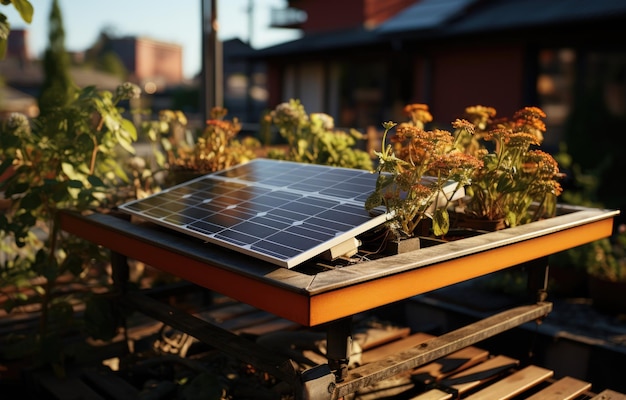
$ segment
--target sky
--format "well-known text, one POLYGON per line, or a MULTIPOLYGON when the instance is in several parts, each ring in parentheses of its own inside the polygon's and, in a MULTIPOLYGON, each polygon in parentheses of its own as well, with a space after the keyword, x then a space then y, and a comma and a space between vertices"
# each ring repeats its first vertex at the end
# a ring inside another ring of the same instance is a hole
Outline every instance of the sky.
MULTIPOLYGON (((201 0, 59 0, 65 32, 65 46, 68 51, 83 51, 92 46, 104 28, 117 37, 128 36, 138 36, 181 45, 183 49, 183 71, 186 78, 191 78, 201 70, 201 0)), ((298 32, 293 30, 269 28, 270 9, 275 8, 286 8, 286 0, 218 0, 217 6, 218 26, 218 40, 237 38, 247 42, 250 35, 248 9, 252 6, 254 19, 252 41, 251 45, 255 48, 261 48, 297 38, 298 32)), ((29 0, 35 9, 32 24, 26 24, 12 6, 0 6, 0 11, 6 15, 12 28, 26 28, 29 32, 28 44, 31 56, 41 57, 48 43, 48 22, 52 0, 29 0)))

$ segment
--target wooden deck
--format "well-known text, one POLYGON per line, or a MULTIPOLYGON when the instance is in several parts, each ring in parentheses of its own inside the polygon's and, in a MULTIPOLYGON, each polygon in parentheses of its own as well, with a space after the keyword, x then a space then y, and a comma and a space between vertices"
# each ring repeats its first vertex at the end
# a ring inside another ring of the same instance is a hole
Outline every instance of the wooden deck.
MULTIPOLYGON (((354 400, 372 400, 392 397, 396 400, 500 399, 555 400, 626 400, 626 395, 607 388, 592 393, 592 383, 569 376, 558 376, 558 372, 534 364, 524 365, 518 360, 506 355, 491 353, 479 344, 462 349, 435 361, 363 388, 347 398, 354 400)), ((299 369, 304 370, 326 362, 324 332, 299 325, 285 319, 219 295, 212 304, 194 313, 196 317, 212 322, 296 362, 299 369)), ((411 331, 408 327, 391 323, 369 313, 355 316, 353 338, 354 342, 351 368, 361 367, 414 347, 434 338, 431 334, 411 331)), ((90 367, 72 372, 68 378, 61 381, 47 374, 36 376, 37 382, 48 398, 63 400, 80 395, 84 398, 99 399, 115 398, 119 400, 137 399, 142 388, 124 378, 123 370, 115 371, 100 367, 90 367)), ((199 343, 196 339, 176 331, 160 322, 141 317, 128 330, 128 337, 136 348, 146 347, 148 341, 151 348, 159 350, 152 357, 165 357, 170 361, 174 358, 191 369, 210 362, 201 356, 203 351, 212 354, 211 349, 193 350, 199 343)))

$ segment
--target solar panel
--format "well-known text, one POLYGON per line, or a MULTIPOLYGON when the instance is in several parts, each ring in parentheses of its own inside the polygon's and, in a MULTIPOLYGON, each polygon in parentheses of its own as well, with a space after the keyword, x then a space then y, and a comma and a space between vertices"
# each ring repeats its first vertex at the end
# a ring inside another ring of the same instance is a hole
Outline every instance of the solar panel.
POLYGON ((346 254, 359 245, 356 236, 385 222, 390 217, 382 209, 371 215, 365 210, 364 203, 368 196, 374 190, 377 176, 369 171, 266 159, 256 159, 247 163, 196 178, 185 183, 171 187, 146 198, 129 202, 120 206, 121 210, 158 224, 290 269, 323 253, 334 257, 346 254))

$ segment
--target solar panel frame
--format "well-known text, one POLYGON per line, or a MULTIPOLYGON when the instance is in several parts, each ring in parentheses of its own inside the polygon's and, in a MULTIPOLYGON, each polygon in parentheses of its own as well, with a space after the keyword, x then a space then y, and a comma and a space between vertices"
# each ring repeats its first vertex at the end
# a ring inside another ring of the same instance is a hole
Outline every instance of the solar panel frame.
POLYGON ((362 233, 382 224, 392 216, 379 207, 373 214, 366 211, 364 205, 366 199, 374 189, 377 176, 369 171, 259 158, 224 170, 198 177, 184 183, 170 187, 143 199, 131 201, 120 206, 120 210, 148 221, 239 252, 288 268, 292 268, 350 240, 362 233))

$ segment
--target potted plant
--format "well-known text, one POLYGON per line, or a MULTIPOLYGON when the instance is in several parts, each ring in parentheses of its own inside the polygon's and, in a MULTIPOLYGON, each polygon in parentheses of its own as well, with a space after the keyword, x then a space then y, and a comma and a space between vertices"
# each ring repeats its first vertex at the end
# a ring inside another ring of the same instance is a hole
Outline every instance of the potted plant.
POLYGON ((474 134, 471 140, 466 140, 466 151, 477 156, 483 163, 482 167, 474 170, 471 182, 466 191, 468 196, 461 209, 460 217, 470 217, 474 219, 500 222, 499 228, 524 224, 555 215, 557 200, 562 191, 559 180, 562 176, 557 161, 549 154, 534 147, 542 143, 545 130, 545 113, 537 107, 525 107, 517 111, 512 118, 495 119, 496 109, 489 107, 475 106, 466 108, 467 119, 475 128, 474 134))
POLYGON ((355 129, 344 130, 336 129, 334 125, 334 120, 330 115, 323 113, 314 113, 308 114, 299 100, 292 98, 289 102, 281 103, 265 117, 265 122, 269 125, 275 127, 280 135, 287 143, 286 148, 271 148, 267 155, 268 158, 341 167, 371 170, 373 166, 371 157, 368 153, 357 148, 357 142, 365 137, 355 129))
POLYGON ((242 139, 237 138, 242 128, 237 118, 227 120, 228 109, 221 107, 214 107, 211 111, 205 127, 201 133, 195 137, 187 131, 187 119, 181 111, 164 110, 159 113, 159 119, 155 121, 148 121, 143 124, 143 131, 154 145, 154 152, 157 164, 161 168, 167 171, 166 185, 177 184, 197 176, 221 170, 250 160, 256 157, 256 153, 260 145, 257 139, 250 137, 242 139))
POLYGON ((423 221, 432 221, 432 229, 435 236, 443 236, 448 232, 450 225, 448 210, 451 201, 463 193, 463 188, 470 184, 470 178, 475 171, 482 166, 482 162, 475 157, 463 151, 463 141, 468 133, 473 127, 462 121, 454 122, 455 134, 441 129, 426 130, 425 125, 433 120, 427 105, 423 104, 409 104, 404 109, 410 120, 399 125, 391 121, 383 123, 384 131, 382 141, 381 152, 374 152, 378 157, 377 178, 374 190, 367 200, 365 207, 369 211, 382 206, 394 217, 386 224, 386 228, 391 234, 391 239, 395 241, 416 236, 416 231, 423 221), (395 127, 396 133, 387 142, 389 133, 395 127))

